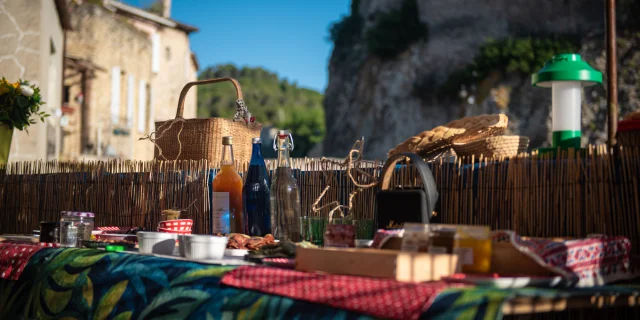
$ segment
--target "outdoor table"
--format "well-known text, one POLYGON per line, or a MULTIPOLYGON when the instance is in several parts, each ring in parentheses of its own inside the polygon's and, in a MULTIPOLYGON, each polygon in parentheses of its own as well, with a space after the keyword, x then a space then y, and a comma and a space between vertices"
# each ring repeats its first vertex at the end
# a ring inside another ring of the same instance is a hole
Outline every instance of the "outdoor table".
MULTIPOLYGON (((128 319, 147 319, 161 316, 173 319, 218 319, 223 317, 260 318, 369 319, 370 315, 331 307, 326 305, 221 285, 221 276, 239 267, 233 266, 219 266, 169 258, 135 254, 107 252, 101 250, 66 248, 43 248, 36 252, 30 259, 18 280, 0 279, 0 314, 4 317, 25 316, 29 318, 128 319)), ((445 319, 460 318, 491 319, 500 318, 502 314, 519 314, 558 311, 574 308, 617 306, 636 306, 640 295, 640 283, 592 288, 558 289, 538 289, 534 288, 506 289, 483 287, 448 288, 438 294, 428 309, 421 314, 420 318, 438 318, 445 319)))

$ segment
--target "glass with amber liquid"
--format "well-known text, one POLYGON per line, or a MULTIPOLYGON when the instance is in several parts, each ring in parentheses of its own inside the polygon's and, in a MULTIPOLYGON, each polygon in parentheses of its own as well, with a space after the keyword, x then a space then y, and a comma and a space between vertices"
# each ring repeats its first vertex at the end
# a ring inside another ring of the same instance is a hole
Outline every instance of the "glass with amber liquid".
POLYGON ((240 233, 247 234, 246 221, 243 216, 242 203, 242 197, 243 181, 241 177, 234 166, 233 149, 233 141, 231 136, 226 136, 222 138, 223 148, 220 169, 214 179, 213 184, 212 214, 213 220, 213 233, 240 233))

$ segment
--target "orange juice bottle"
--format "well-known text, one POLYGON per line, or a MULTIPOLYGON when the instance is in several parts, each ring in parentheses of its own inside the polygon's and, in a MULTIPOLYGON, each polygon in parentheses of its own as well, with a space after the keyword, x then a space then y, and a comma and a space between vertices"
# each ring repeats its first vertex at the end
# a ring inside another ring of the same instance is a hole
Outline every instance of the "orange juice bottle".
POLYGON ((232 146, 233 142, 231 136, 226 136, 222 138, 223 148, 220 169, 215 177, 213 182, 212 213, 212 217, 213 233, 239 233, 248 234, 242 208, 242 197, 243 181, 241 177, 234 166, 233 150, 232 146))

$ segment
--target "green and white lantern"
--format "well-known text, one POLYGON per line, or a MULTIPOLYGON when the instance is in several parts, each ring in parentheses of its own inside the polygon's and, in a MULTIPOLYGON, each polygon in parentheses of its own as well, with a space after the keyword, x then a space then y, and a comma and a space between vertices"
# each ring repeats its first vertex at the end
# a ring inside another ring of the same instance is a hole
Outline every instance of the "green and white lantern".
POLYGON ((602 83, 602 73, 592 68, 589 64, 582 60, 580 54, 560 54, 553 57, 550 61, 546 62, 544 66, 539 72, 532 75, 532 86, 552 88, 552 128, 553 132, 552 139, 553 148, 581 148, 581 109, 582 87, 591 86, 602 83))

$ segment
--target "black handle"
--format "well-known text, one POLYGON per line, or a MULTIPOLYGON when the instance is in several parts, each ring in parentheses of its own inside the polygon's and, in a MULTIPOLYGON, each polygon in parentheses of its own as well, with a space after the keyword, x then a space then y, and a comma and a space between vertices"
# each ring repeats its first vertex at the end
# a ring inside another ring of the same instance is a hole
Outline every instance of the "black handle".
POLYGON ((381 178, 379 186, 379 191, 387 190, 390 188, 391 180, 391 174, 394 170, 388 170, 394 168, 397 162, 404 158, 409 158, 414 163, 423 182, 423 188, 425 192, 427 201, 427 207, 431 213, 435 210, 436 203, 438 199, 438 192, 432 172, 427 164, 423 161, 421 157, 413 153, 400 153, 389 157, 382 169, 380 176, 381 178))

